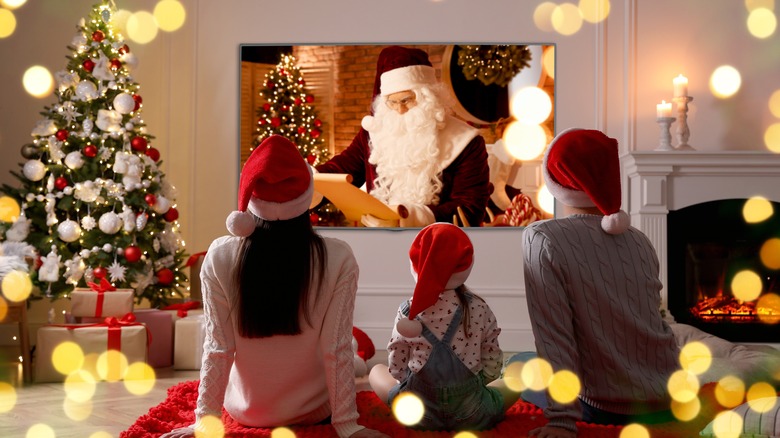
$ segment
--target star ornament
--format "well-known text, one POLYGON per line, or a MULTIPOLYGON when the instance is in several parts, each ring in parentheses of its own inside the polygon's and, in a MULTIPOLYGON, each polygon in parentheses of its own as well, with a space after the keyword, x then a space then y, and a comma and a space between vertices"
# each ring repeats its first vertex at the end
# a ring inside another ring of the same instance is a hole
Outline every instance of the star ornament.
POLYGON ((125 281, 125 275, 127 268, 120 264, 115 260, 112 265, 108 269, 109 274, 112 282, 121 282, 125 281))

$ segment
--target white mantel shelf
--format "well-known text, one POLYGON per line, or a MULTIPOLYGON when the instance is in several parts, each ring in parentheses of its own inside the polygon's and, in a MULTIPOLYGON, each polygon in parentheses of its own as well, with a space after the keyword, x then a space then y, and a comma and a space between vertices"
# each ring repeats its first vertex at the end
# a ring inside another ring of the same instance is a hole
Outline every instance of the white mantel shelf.
POLYGON ((746 199, 757 196, 780 202, 780 154, 757 151, 726 151, 712 152, 690 151, 644 151, 627 153, 621 156, 623 170, 624 206, 631 218, 631 224, 645 233, 656 248, 661 268, 661 279, 664 285, 662 292, 662 308, 668 309, 668 294, 666 287, 668 278, 667 255, 667 216, 669 211, 705 202, 729 199, 746 199))

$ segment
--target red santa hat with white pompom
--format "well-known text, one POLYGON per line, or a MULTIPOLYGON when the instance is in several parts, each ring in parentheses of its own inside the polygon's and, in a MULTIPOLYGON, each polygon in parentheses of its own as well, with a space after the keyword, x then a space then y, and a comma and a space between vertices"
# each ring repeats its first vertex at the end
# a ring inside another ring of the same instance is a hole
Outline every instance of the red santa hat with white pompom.
POLYGON ((240 177, 238 199, 238 210, 231 212, 226 221, 227 228, 232 235, 246 238, 253 233, 256 225, 254 216, 270 221, 287 220, 300 216, 308 210, 313 194, 313 172, 292 142, 278 134, 267 138, 255 148, 243 167, 240 177))
POLYGON ((411 246, 409 253, 412 273, 416 279, 416 283, 409 311, 408 318, 400 319, 396 325, 396 331, 401 335, 408 338, 419 336, 422 331, 422 324, 415 319, 417 315, 436 303, 441 293, 446 290, 454 289, 464 284, 470 273, 473 266, 473 245, 464 230, 452 224, 439 222, 427 226, 418 233, 411 246))

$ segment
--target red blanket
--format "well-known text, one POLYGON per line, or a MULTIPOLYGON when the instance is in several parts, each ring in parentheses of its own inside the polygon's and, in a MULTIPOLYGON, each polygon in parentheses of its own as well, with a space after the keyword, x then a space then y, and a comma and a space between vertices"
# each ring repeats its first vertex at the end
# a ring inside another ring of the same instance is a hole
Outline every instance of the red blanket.
MULTIPOLYGON (((180 383, 168 389, 168 398, 141 417, 127 430, 120 434, 120 438, 155 438, 166 432, 179 427, 184 427, 193 423, 197 397, 198 380, 180 383)), ((381 431, 393 437, 403 438, 408 437, 444 438, 454 436, 454 432, 441 432, 417 431, 407 428, 396 421, 387 405, 380 401, 373 392, 365 391, 357 393, 357 403, 359 414, 358 424, 381 431)), ((674 438, 690 436, 697 436, 699 431, 711 421, 716 413, 723 409, 717 403, 713 395, 714 383, 703 386, 700 395, 702 409, 700 415, 690 422, 667 423, 648 427, 652 438, 674 438)), ((491 430, 478 432, 478 437, 525 437, 529 431, 546 423, 541 411, 535 406, 519 400, 507 413, 506 418, 497 426, 491 430)), ((272 429, 245 427, 235 421, 223 411, 222 419, 226 432, 225 437, 270 437, 272 429)), ((622 427, 578 423, 579 437, 593 438, 600 437, 618 438, 622 427)), ((297 438, 322 437, 337 437, 333 428, 329 425, 291 427, 297 438)))

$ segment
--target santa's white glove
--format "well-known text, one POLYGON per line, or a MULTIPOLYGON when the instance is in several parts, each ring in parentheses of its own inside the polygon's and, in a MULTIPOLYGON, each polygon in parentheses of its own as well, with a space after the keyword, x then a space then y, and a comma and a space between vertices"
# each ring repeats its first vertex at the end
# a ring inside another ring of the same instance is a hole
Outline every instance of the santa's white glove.
MULTIPOLYGON (((435 217, 432 211, 427 206, 418 204, 403 204, 408 214, 406 218, 401 218, 399 222, 400 227, 423 227, 431 224, 435 222, 435 217)), ((397 206, 390 206, 393 208, 398 211, 397 206)))
POLYGON ((379 218, 370 214, 366 214, 361 217, 361 222, 364 226, 369 227, 399 227, 399 220, 393 219, 388 220, 379 218))

